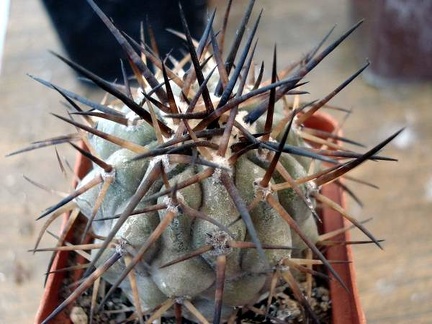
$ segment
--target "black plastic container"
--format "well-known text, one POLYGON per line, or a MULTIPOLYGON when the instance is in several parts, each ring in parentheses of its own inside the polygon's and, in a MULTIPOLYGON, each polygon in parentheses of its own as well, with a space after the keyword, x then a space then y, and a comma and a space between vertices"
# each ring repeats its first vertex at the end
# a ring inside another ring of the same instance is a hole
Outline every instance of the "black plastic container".
MULTIPOLYGON (((124 54, 120 46, 106 27, 85 0, 42 0, 47 11, 66 51, 71 59, 107 80, 122 79, 119 58, 124 58, 124 54)), ((167 27, 182 32, 182 27, 179 15, 178 0, 160 0, 156 1, 136 0, 101 0, 96 3, 114 23, 118 28, 136 40, 140 40, 140 25, 148 20, 156 36, 159 49, 162 57, 171 50, 182 48, 182 41, 176 36, 166 31, 167 27)), ((181 3, 193 37, 201 35, 205 23, 207 0, 188 0, 181 3)), ((176 57, 176 50, 172 53, 176 57)))

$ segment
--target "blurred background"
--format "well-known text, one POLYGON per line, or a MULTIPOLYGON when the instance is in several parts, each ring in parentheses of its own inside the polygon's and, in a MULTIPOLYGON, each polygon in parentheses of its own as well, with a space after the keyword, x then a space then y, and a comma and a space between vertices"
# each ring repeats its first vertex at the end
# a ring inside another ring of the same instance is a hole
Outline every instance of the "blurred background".
MULTIPOLYGON (((385 240, 383 251, 371 245, 353 247, 361 300, 369 323, 432 323, 432 317, 432 112, 432 83, 426 79, 432 74, 429 57, 419 55, 392 64, 396 71, 380 70, 376 64, 366 76, 355 81, 331 101, 332 105, 352 109, 352 115, 344 122, 345 114, 330 112, 343 123, 345 135, 370 147, 404 126, 406 130, 384 150, 384 154, 399 159, 397 163, 369 162, 352 174, 380 186, 378 190, 355 184, 349 184, 365 204, 363 208, 349 200, 351 213, 361 220, 374 218, 366 225, 375 236, 385 240), (421 72, 414 72, 402 62, 421 63, 421 72), (409 82, 402 81, 407 70, 409 82)), ((46 11, 40 1, 13 0, 8 10, 7 1, 2 1, 0 24, 0 54, 3 34, 5 35, 0 78, 0 148, 1 152, 0 215, 0 323, 32 323, 43 289, 43 279, 49 254, 33 254, 26 251, 33 247, 42 223, 34 221, 40 212, 58 200, 57 192, 70 191, 70 180, 63 177, 53 147, 5 158, 5 154, 26 146, 31 142, 75 131, 48 113, 64 113, 60 96, 29 78, 27 72, 78 93, 100 101, 103 94, 83 84, 71 70, 50 54, 48 50, 65 53, 46 11), (34 186, 24 179, 23 175, 42 184, 56 192, 48 192, 34 186), (4 23, 8 11, 8 23, 4 23)), ((263 8, 264 12, 259 31, 257 61, 264 60, 267 67, 271 66, 272 47, 277 42, 279 68, 289 64, 314 47, 333 25, 338 24, 330 39, 334 39, 353 24, 352 2, 340 0, 317 1, 309 0, 295 1, 274 0, 256 2, 255 15, 263 8)), ((376 40, 380 31, 389 31, 376 25, 377 18, 372 15, 358 32, 321 63, 306 79, 311 82, 304 87, 310 94, 304 100, 319 99, 331 91, 364 64, 367 57, 378 63, 376 40)), ((421 22, 413 16, 419 6, 426 5, 421 11, 430 10, 430 1, 413 0, 418 6, 403 7, 404 1, 394 0, 392 10, 400 9, 406 26, 417 24, 427 32, 421 35, 431 47, 432 27, 430 17, 421 22)), ((230 28, 233 34, 247 1, 236 0, 233 7, 230 28)), ((67 147, 59 146, 58 155, 73 165, 74 153, 67 147)), ((364 8, 355 7, 355 16, 372 13, 384 14, 383 7, 361 12, 364 8)), ((403 52, 408 46, 410 55, 421 51, 413 45, 399 43, 396 52, 403 52)), ((217 8, 220 15, 225 8, 225 1, 214 1, 208 5, 217 8)), ((47 236, 42 245, 51 246, 54 241, 47 236)), ((404 38, 400 30, 392 37, 399 41, 404 38)), ((353 239, 364 239, 361 233, 353 231, 353 239)), ((380 50, 392 49, 391 44, 387 43, 380 50)), ((395 24, 392 20, 390 31, 395 31, 395 24)))

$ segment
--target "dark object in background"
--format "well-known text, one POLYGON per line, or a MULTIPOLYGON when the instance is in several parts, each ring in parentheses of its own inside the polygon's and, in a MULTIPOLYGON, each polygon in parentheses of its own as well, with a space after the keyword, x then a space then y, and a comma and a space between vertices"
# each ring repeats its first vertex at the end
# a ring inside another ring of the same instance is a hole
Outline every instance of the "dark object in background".
MULTIPOLYGON (((86 0, 42 0, 50 16, 54 26, 69 57, 76 62, 98 75, 110 81, 117 79, 122 80, 119 58, 126 58, 118 43, 104 24, 87 3, 86 0)), ((179 15, 178 0, 160 0, 156 1, 134 0, 101 0, 97 3, 107 16, 111 18, 119 29, 138 41, 140 37, 140 27, 142 21, 145 29, 147 17, 156 37, 161 57, 173 50, 174 57, 182 47, 182 39, 165 30, 168 28, 183 31, 179 15)), ((207 0, 189 0, 181 2, 193 37, 197 37, 202 34, 205 22, 207 4, 207 0)), ((147 34, 146 40, 150 39, 147 34)))
POLYGON ((397 82, 432 80, 432 0, 426 0, 351 0, 351 12, 354 22, 364 17, 366 20, 364 26, 359 30, 360 34, 357 50, 361 58, 368 57, 371 61, 371 65, 364 75, 369 83, 380 86, 397 82))

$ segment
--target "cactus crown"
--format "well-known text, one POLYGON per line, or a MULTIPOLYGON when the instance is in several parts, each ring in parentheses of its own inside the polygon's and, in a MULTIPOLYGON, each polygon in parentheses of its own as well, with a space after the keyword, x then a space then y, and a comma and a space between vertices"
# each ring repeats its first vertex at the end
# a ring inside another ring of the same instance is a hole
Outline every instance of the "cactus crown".
MULTIPOLYGON (((76 134, 49 139, 20 151, 68 142, 92 163, 92 169, 79 183, 75 191, 57 204, 47 209, 39 218, 50 216, 47 225, 64 212, 71 211, 66 230, 84 215, 88 220, 82 236, 93 239, 91 244, 75 243, 70 250, 91 250, 84 279, 70 295, 45 321, 49 321, 69 306, 102 277, 111 284, 111 288, 92 310, 102 307, 109 296, 119 287, 135 306, 132 318, 151 322, 165 314, 183 316, 194 321, 219 323, 233 316, 235 306, 253 305, 265 292, 270 303, 278 285, 289 285, 303 307, 308 318, 319 321, 296 283, 296 278, 313 273, 302 258, 309 251, 343 287, 344 283, 320 249, 332 235, 320 236, 317 228, 320 218, 316 205, 327 205, 339 211, 374 243, 381 246, 368 230, 339 206, 319 193, 321 187, 333 181, 343 188, 340 177, 367 160, 392 160, 376 155, 397 133, 363 154, 344 149, 338 143, 348 140, 335 134, 310 128, 308 123, 326 103, 365 69, 368 63, 326 97, 316 102, 290 104, 288 98, 301 96, 302 79, 361 24, 357 24, 324 49, 320 49, 326 39, 296 63, 281 71, 276 70, 277 57, 275 48, 270 81, 262 81, 264 67, 255 70, 253 59, 256 43, 254 39, 261 13, 245 37, 254 2, 250 1, 228 54, 222 52, 225 28, 218 34, 213 29, 214 12, 210 15, 206 29, 198 43, 191 38, 181 6, 179 12, 185 30, 178 36, 184 38, 189 52, 182 61, 176 61, 171 57, 161 61, 156 49, 137 43, 123 35, 94 3, 88 1, 123 47, 133 70, 137 87, 132 87, 126 75, 123 85, 107 82, 66 58, 54 54, 116 99, 108 103, 98 104, 38 78, 39 82, 58 91, 68 102, 72 111, 71 118, 57 117, 77 128, 76 134), (157 71, 153 74, 146 64, 151 62, 157 71), (82 118, 82 122, 75 121, 76 114, 82 118), (91 108, 84 111, 82 104, 91 108)), ((55 252, 66 249, 65 231, 60 237, 55 252)))

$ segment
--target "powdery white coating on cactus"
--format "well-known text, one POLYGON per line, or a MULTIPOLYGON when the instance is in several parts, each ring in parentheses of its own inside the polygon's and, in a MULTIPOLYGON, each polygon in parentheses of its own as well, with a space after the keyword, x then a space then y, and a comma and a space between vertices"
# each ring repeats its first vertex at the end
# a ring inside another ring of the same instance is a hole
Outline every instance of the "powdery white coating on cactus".
MULTIPOLYGON (((218 47, 219 37, 212 34, 212 18, 202 40, 194 46, 185 22, 185 34, 190 54, 189 67, 183 71, 180 61, 171 70, 144 46, 141 51, 160 71, 153 75, 132 46, 92 1, 87 0, 124 48, 141 88, 131 89, 126 93, 66 59, 60 58, 116 98, 95 115, 93 106, 86 117, 87 125, 61 118, 79 128, 78 135, 62 141, 82 139, 87 146, 87 150, 76 148, 92 161, 92 168, 79 184, 76 192, 45 212, 42 217, 74 200, 81 214, 88 218, 94 242, 100 244, 92 251, 88 273, 96 269, 81 285, 74 294, 57 308, 45 321, 51 320, 95 282, 97 274, 112 285, 105 298, 118 286, 133 304, 139 316, 143 311, 154 316, 178 314, 169 308, 176 302, 183 306, 181 315, 192 320, 222 322, 237 312, 237 308, 252 304, 264 293, 269 293, 271 285, 289 284, 295 292, 297 288, 285 274, 292 271, 290 264, 310 275, 310 271, 294 258, 302 258, 309 250, 343 286, 342 280, 318 248, 321 243, 316 220, 318 203, 326 204, 339 211, 341 207, 319 195, 321 186, 339 179, 345 173, 369 159, 388 159, 376 155, 398 132, 364 154, 357 154, 339 147, 337 135, 303 127, 304 123, 367 66, 363 67, 328 96, 304 109, 293 109, 288 95, 299 95, 299 81, 358 27, 359 23, 319 53, 317 48, 300 60, 292 70, 276 71, 276 51, 271 81, 261 83, 252 63, 252 42, 260 17, 251 30, 239 58, 235 55, 249 20, 254 1, 250 2, 228 59, 218 47), (322 161, 331 166, 322 168, 322 161)), ((378 245, 378 241, 359 223, 345 212, 340 212, 378 245)), ((301 302, 310 319, 318 321, 305 298, 301 302)), ((70 99, 68 94, 47 82, 38 80, 58 90, 64 97, 70 99)), ((59 143, 49 140, 46 145, 59 143)))
MULTIPOLYGON (((242 305, 259 295, 262 291, 266 276, 260 273, 268 271, 266 264, 254 249, 232 249, 227 244, 228 240, 251 241, 244 223, 238 220, 239 214, 238 210, 220 179, 221 168, 232 170, 230 174, 246 203, 251 203, 255 196, 254 181, 257 176, 264 176, 266 167, 258 165, 246 157, 242 157, 234 164, 230 164, 225 156, 221 156, 211 151, 212 162, 221 167, 214 170, 211 180, 205 179, 198 184, 178 191, 189 206, 201 212, 230 229, 233 237, 222 231, 215 225, 204 219, 191 219, 186 215, 182 214, 172 200, 166 196, 160 201, 167 206, 165 210, 158 213, 161 220, 170 212, 177 214, 160 239, 146 255, 147 266, 150 270, 143 274, 146 282, 153 279, 158 291, 148 290, 141 298, 145 309, 158 307, 161 298, 149 298, 145 296, 165 294, 166 298, 183 297, 194 302, 199 299, 204 309, 211 308, 213 302, 210 296, 214 295, 216 257, 221 254, 225 254, 227 258, 226 275, 226 287, 223 298, 225 307, 242 305), (196 258, 180 262, 161 269, 157 268, 207 244, 213 246, 212 250, 196 258), (192 197, 202 196, 200 203, 189 201, 192 197), (238 292, 249 291, 246 295, 238 292)), ((97 235, 106 236, 115 225, 115 220, 105 221, 97 221, 103 218, 121 214, 136 190, 141 179, 146 179, 160 161, 165 174, 173 170, 171 185, 181 182, 206 168, 192 166, 179 169, 180 173, 168 162, 168 154, 149 159, 133 161, 135 154, 106 143, 99 144, 101 140, 92 139, 94 150, 105 156, 107 162, 115 168, 116 177, 96 215, 94 230, 97 235), (110 149, 100 149, 107 145, 111 145, 110 149)), ((263 244, 292 247, 291 234, 289 227, 277 213, 262 201, 250 212, 260 240, 263 244)), ((119 239, 123 239, 136 249, 145 244, 156 224, 151 215, 129 216, 115 236, 119 239)), ((106 122, 107 126, 100 125, 101 120, 96 127, 116 136, 152 147, 157 144, 150 141, 156 137, 146 125, 132 127, 106 122), (144 131, 145 135, 139 135, 144 131)), ((83 214, 90 217, 100 189, 97 187, 88 191, 78 198, 77 202, 83 214)), ((290 258, 290 251, 274 249, 266 252, 267 259, 274 265, 284 258, 290 258)), ((236 119, 252 133, 256 130, 242 121, 247 112, 242 110, 236 119)), ((241 133, 236 129, 230 137, 228 148, 237 143, 241 133)), ((295 194, 282 196, 286 206, 296 199, 295 194)), ((106 277, 109 282, 115 282, 115 269, 111 269, 106 277)), ((94 170, 79 185, 83 186, 94 177, 94 170)), ((221 136, 215 136, 210 140, 214 143, 219 143, 221 136)), ((307 224, 316 230, 315 222, 312 220, 307 224)), ((95 265, 101 265, 107 259, 101 258, 95 265)), ((296 168, 302 168, 293 158, 296 168)), ((233 155, 229 148, 226 156, 233 155)), ((117 271, 121 273, 125 267, 120 267, 117 271)), ((304 176, 308 171, 302 171, 300 175, 304 176)), ((308 211, 306 219, 312 216, 308 211)), ((130 291, 127 285, 122 288, 130 291)), ((294 171, 294 176, 301 176, 294 171)), ((307 208, 297 207, 303 211, 307 208)))

